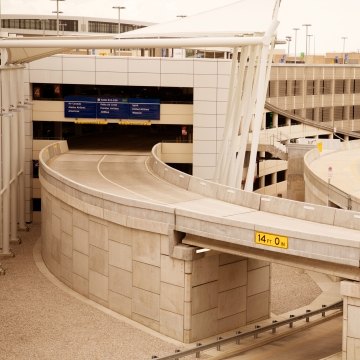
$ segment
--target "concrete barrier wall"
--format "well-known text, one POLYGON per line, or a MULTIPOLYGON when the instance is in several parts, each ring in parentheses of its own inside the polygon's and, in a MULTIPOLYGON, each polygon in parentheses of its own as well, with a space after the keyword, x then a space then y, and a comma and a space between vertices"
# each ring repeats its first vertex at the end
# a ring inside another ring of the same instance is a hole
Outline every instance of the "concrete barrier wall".
MULTIPOLYGON (((354 211, 344 212, 336 216, 337 208, 331 208, 327 206, 328 194, 328 183, 322 179, 315 176, 311 171, 308 164, 320 157, 317 149, 312 150, 307 153, 305 158, 304 177, 307 184, 306 189, 308 198, 316 199, 316 201, 306 203, 287 199, 250 192, 243 191, 243 190, 226 186, 185 174, 167 165, 161 160, 161 143, 154 146, 149 163, 152 171, 160 177, 176 185, 188 190, 202 195, 253 209, 275 214, 287 216, 292 218, 311 221, 353 229, 360 228, 360 214, 354 214, 354 211), (183 181, 178 181, 182 173, 183 175, 183 181), (349 219, 346 221, 339 221, 339 219, 349 219)), ((337 203, 348 204, 348 199, 344 196, 335 188, 333 188, 330 199, 337 203)), ((360 199, 352 199, 352 209, 360 211, 360 199)), ((360 142, 356 141, 352 143, 343 145, 349 148, 360 147, 360 142)))
MULTIPOLYGON (((316 175, 311 169, 311 163, 316 160, 321 156, 317 148, 315 148, 307 153, 304 158, 304 173, 306 201, 316 204, 333 206, 358 212, 360 211, 360 199, 350 195, 329 183, 327 179, 322 178, 316 175)), ((341 143, 340 151, 355 149, 360 148, 360 141, 353 141, 341 143)), ((342 226, 347 227, 347 225, 342 225, 337 222, 337 226, 342 226)), ((354 216, 350 212, 349 217, 354 216)))

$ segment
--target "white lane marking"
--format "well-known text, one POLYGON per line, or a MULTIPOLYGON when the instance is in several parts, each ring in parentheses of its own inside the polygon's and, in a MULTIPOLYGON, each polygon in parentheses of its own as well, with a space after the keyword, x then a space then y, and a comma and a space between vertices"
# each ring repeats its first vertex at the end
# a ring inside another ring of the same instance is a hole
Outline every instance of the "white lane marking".
POLYGON ((99 174, 103 179, 117 187, 122 188, 122 189, 146 200, 160 204, 166 204, 157 200, 138 193, 131 190, 111 180, 104 175, 100 169, 101 164, 105 159, 108 155, 104 155, 98 162, 97 166, 97 170, 99 174))

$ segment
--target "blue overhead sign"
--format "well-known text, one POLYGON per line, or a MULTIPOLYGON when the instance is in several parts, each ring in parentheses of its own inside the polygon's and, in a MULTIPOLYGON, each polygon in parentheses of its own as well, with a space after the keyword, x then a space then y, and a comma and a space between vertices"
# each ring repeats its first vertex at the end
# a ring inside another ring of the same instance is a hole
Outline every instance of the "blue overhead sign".
POLYGON ((114 98, 97 98, 97 118, 118 119, 127 119, 129 116, 129 106, 126 99, 114 98))
POLYGON ((160 120, 160 104, 158 100, 140 99, 129 99, 129 119, 137 119, 156 120, 160 120))
POLYGON ((64 113, 65 117, 76 118, 96 118, 96 103, 93 98, 89 97, 78 97, 72 96, 65 99, 65 109, 64 113))
POLYGON ((153 99, 132 99, 109 97, 97 97, 97 98, 78 96, 70 96, 65 97, 64 108, 65 117, 76 118, 89 118, 112 119, 135 119, 156 120, 160 120, 160 101, 153 99))

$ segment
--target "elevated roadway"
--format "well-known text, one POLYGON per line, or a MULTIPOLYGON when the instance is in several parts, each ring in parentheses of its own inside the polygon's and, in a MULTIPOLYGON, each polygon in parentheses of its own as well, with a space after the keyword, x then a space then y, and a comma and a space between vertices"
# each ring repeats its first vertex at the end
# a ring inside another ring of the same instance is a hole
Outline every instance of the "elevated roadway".
POLYGON ((167 210, 173 217, 175 231, 185 235, 181 240, 187 244, 221 251, 315 270, 353 280, 360 280, 359 260, 360 256, 360 214, 355 212, 303 203, 251 193, 223 186, 178 172, 161 162, 161 143, 153 149, 152 154, 144 152, 110 153, 72 151, 60 152, 43 163, 43 169, 62 181, 65 179, 68 183, 101 197, 106 194, 134 200, 141 206, 148 208, 157 205, 167 210))

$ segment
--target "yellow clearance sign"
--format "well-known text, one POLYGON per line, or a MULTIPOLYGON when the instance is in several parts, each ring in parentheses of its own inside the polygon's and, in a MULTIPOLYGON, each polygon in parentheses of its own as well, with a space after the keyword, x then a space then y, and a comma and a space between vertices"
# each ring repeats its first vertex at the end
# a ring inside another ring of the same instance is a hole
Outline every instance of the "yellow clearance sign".
POLYGON ((278 235, 269 233, 259 232, 255 232, 255 243, 257 244, 274 247, 286 249, 288 248, 288 237, 278 235))

